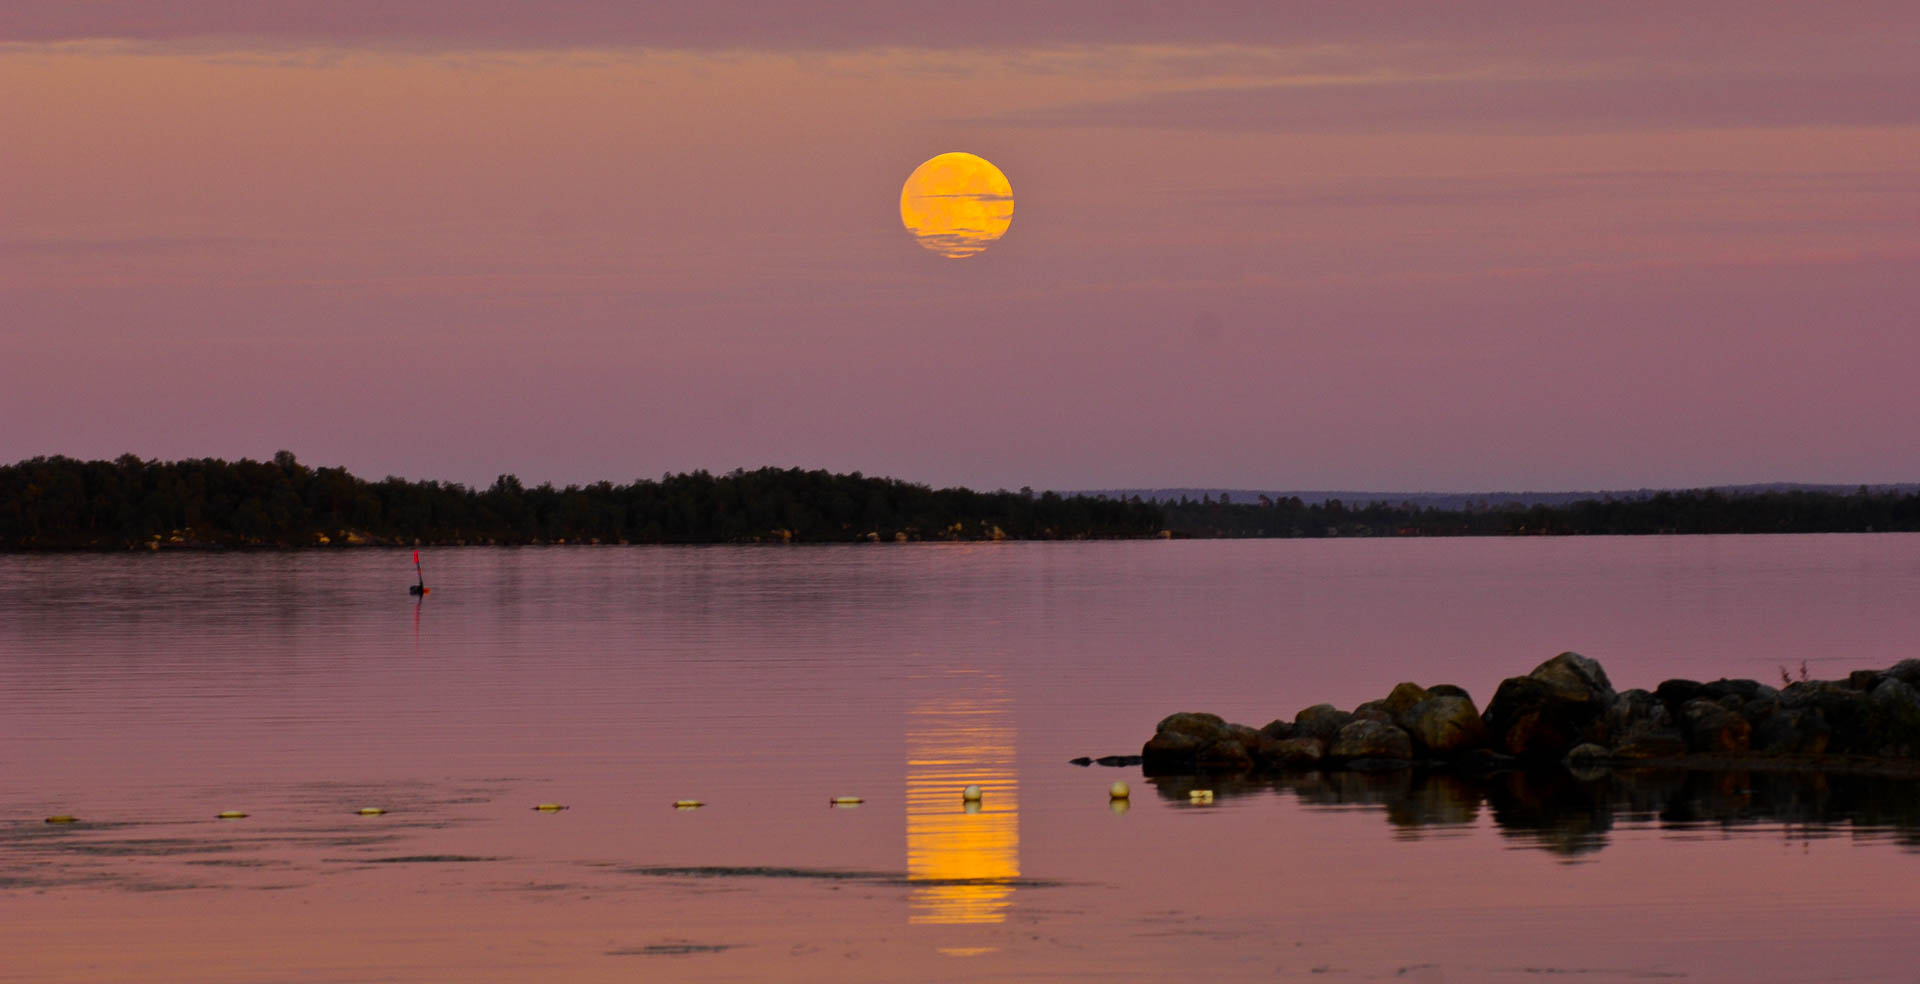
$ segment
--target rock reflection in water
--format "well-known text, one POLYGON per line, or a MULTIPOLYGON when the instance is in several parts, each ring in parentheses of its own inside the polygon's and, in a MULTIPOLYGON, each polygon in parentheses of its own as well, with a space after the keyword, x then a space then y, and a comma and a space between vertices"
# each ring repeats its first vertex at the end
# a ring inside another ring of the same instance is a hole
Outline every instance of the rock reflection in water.
POLYGON ((910 901, 910 922, 928 924, 998 923, 1006 919, 1019 869, 1018 787, 1010 696, 997 678, 982 674, 955 673, 941 679, 940 697, 924 701, 911 708, 907 739, 908 757, 906 803, 908 878, 915 885, 910 901), (968 785, 980 785, 983 795, 979 803, 963 803, 961 792, 968 785))
POLYGON ((1290 794, 1309 807, 1340 809, 1380 807, 1386 821, 1411 838, 1470 828, 1484 806, 1501 834, 1527 846, 1574 858, 1601 850, 1616 825, 1648 825, 1680 835, 1703 828, 1784 825, 1789 837, 1816 838, 1840 835, 1882 837, 1909 849, 1920 849, 1920 782, 1908 778, 1814 772, 1597 770, 1577 775, 1562 769, 1475 776, 1413 770, 1289 774, 1260 778, 1179 776, 1148 778, 1160 798, 1186 805, 1190 790, 1206 788, 1222 799, 1267 794, 1290 794))

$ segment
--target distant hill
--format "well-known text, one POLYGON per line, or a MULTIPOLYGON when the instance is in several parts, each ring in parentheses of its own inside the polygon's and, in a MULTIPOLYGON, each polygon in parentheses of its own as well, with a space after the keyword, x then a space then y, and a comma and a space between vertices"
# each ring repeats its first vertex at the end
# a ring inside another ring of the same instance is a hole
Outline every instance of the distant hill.
MULTIPOLYGON (((1169 502, 1225 499, 1233 504, 1257 504, 1263 496, 1273 500, 1294 497, 1309 505, 1336 500, 1348 506, 1412 504, 1416 508, 1456 510, 1470 508, 1564 506, 1583 501, 1643 501, 1663 492, 1710 491, 1733 496, 1788 492, 1846 495, 1859 491, 1860 485, 1779 482, 1715 486, 1699 489, 1651 489, 1592 491, 1387 492, 1348 490, 1260 490, 1189 487, 1085 490, 1061 494, 1128 499, 1136 497, 1148 502, 1169 502)), ((1870 492, 1908 495, 1920 492, 1920 483, 1889 483, 1864 485, 1870 492)))

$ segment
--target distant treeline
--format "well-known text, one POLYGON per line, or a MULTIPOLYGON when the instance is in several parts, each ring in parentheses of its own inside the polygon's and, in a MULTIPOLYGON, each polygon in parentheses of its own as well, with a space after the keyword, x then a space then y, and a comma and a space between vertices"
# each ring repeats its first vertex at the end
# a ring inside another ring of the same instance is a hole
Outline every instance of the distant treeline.
POLYGON ((1111 538, 1154 536, 1163 528, 1161 510, 1143 503, 1046 493, 936 489, 897 480, 774 467, 716 475, 701 471, 630 483, 527 487, 510 475, 481 490, 438 481, 363 480, 340 468, 310 468, 283 450, 270 461, 201 459, 173 462, 145 461, 129 454, 110 462, 38 457, 0 468, 0 549, 33 550, 205 547, 279 547, 360 544, 692 543, 1111 538))
POLYGON ((1665 534, 1920 531, 1920 494, 1861 489, 1851 494, 1794 490, 1733 495, 1715 491, 1660 492, 1643 498, 1584 500, 1565 505, 1505 506, 1480 509, 1447 509, 1378 502, 1350 509, 1337 500, 1309 504, 1296 497, 1267 498, 1255 503, 1230 503, 1223 497, 1159 501, 1168 528, 1178 535, 1197 537, 1269 537, 1665 534))
POLYGON ((283 450, 270 461, 202 459, 160 463, 128 455, 109 462, 40 457, 0 467, 0 551, 191 547, 284 547, 368 544, 700 543, 1129 538, 1162 535, 1199 538, 1920 531, 1920 494, 1895 491, 1662 492, 1644 498, 1587 500, 1570 504, 1453 509, 1377 502, 1350 509, 1337 499, 1311 504, 1290 496, 1236 504, 1225 497, 1155 501, 1051 493, 937 489, 892 479, 774 467, 716 475, 700 471, 629 483, 529 487, 504 475, 484 490, 438 481, 363 480, 340 468, 312 468, 283 450))

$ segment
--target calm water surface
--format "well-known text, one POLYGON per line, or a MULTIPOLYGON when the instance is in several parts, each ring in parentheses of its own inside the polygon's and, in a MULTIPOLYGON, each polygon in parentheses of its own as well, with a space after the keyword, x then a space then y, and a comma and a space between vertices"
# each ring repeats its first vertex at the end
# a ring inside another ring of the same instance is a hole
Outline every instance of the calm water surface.
POLYGON ((1676 677, 1835 675, 1920 654, 1920 536, 1835 536, 446 550, 426 555, 432 595, 416 606, 406 551, 237 555, 0 557, 0 981, 854 980, 1480 980, 1909 981, 1920 979, 1920 807, 1910 783, 1736 775, 1464 782, 1409 775, 1218 783, 1212 806, 1189 804, 1190 782, 1066 764, 1073 756, 1134 753, 1166 712, 1208 709, 1255 726, 1323 700, 1350 707, 1404 680, 1464 685, 1483 703, 1496 682, 1567 648, 1601 659, 1620 688, 1676 677), (1129 809, 1110 809, 1105 789, 1116 778, 1136 787, 1129 809), (959 799, 969 782, 986 790, 977 813, 959 799))

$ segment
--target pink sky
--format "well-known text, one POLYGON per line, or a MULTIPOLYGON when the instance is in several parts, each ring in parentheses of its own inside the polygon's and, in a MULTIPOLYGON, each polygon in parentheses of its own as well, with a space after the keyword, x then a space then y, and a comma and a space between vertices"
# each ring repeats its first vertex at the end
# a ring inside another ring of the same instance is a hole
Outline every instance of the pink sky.
POLYGON ((13 1, 0 12, 0 461, 38 454, 263 457, 280 448, 372 476, 579 481, 767 464, 823 467, 982 487, 1591 488, 1777 481, 1914 481, 1920 430, 1920 6, 1863 4, 1150 4, 871 4, 437 2, 297 4, 13 1), (947 261, 916 246, 896 214, 900 183, 921 160, 954 149, 989 157, 1011 178, 1018 209, 1008 236, 979 257, 947 261))

